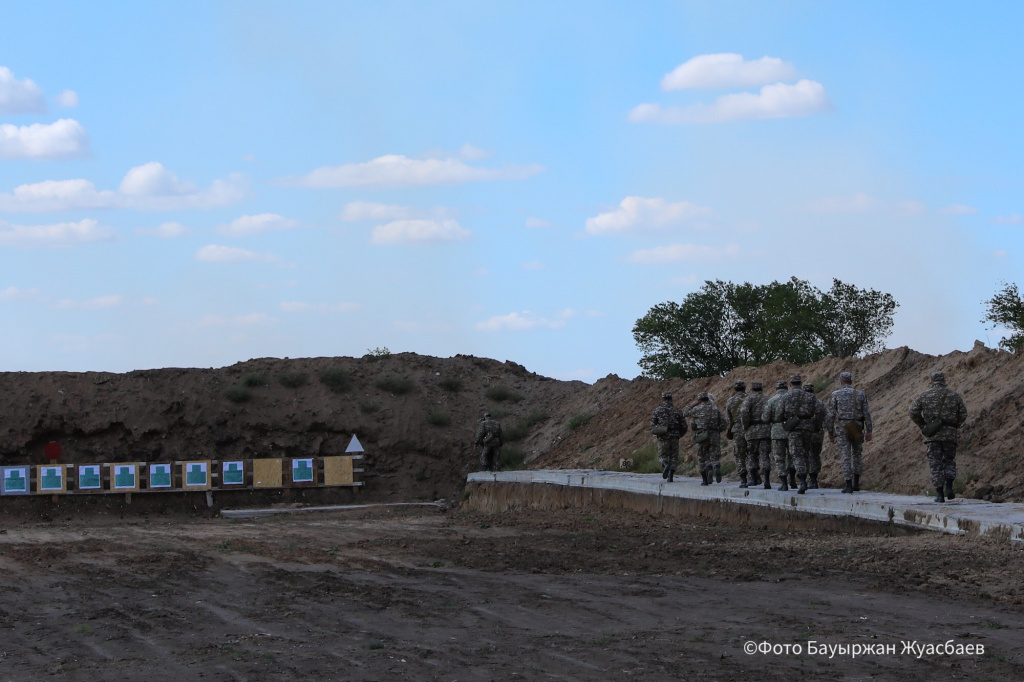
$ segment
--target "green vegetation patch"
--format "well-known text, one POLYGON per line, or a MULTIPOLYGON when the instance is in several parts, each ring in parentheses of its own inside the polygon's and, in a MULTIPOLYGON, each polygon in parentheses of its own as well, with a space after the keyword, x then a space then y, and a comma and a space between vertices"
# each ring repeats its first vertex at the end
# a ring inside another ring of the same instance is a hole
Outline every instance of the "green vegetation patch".
POLYGON ((263 375, 258 373, 248 373, 242 377, 241 382, 242 385, 249 388, 253 388, 267 385, 267 381, 263 375))
POLYGON ((384 377, 377 380, 375 385, 382 390, 395 395, 404 395, 410 392, 414 389, 415 385, 414 381, 408 377, 384 377))
POLYGON ((520 470, 525 468, 524 462, 525 458, 525 452, 521 449, 515 446, 509 445, 504 445, 501 451, 499 461, 499 468, 503 470, 520 470))
POLYGON ((320 381, 331 391, 335 393, 341 393, 349 391, 352 383, 350 376, 347 371, 340 367, 334 367, 324 370, 320 375, 320 381))
POLYGON ((454 377, 446 377, 440 380, 439 385, 441 389, 451 393, 457 393, 461 391, 463 387, 462 381, 454 377))
POLYGON ((308 384, 308 377, 305 373, 297 372, 293 373, 287 373, 283 374, 278 377, 278 382, 282 385, 288 388, 298 388, 308 384))
POLYGON ((661 473, 662 469, 658 459, 657 450, 657 444, 651 443, 631 452, 630 457, 633 465, 626 470, 636 473, 661 473))
POLYGON ((252 396, 250 391, 244 386, 232 386, 226 390, 225 395, 229 400, 235 403, 241 403, 248 402, 252 396))
POLYGON ((489 388, 485 393, 486 397, 495 402, 507 402, 517 403, 523 400, 523 396, 513 391, 507 387, 499 385, 489 388))
POLYGON ((582 413, 577 413, 571 416, 568 422, 568 428, 574 431, 585 425, 591 421, 595 415, 590 412, 580 412, 582 413))

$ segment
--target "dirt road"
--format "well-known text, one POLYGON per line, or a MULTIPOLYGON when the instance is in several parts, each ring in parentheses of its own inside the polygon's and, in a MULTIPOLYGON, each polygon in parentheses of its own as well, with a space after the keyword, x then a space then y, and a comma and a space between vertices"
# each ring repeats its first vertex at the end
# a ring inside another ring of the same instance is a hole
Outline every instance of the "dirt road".
POLYGON ((495 515, 405 508, 393 511, 281 516, 244 521, 177 516, 6 521, 0 533, 0 680, 250 680, 769 679, 1024 680, 1023 550, 1008 545, 930 534, 889 537, 867 529, 861 533, 789 532, 688 518, 658 518, 623 511, 572 509, 556 513, 524 510, 495 515), (808 640, 823 644, 895 645, 896 655, 839 656, 807 655, 808 640), (984 645, 985 655, 900 655, 903 641, 984 645), (804 645, 803 655, 745 655, 742 646, 747 641, 804 645))

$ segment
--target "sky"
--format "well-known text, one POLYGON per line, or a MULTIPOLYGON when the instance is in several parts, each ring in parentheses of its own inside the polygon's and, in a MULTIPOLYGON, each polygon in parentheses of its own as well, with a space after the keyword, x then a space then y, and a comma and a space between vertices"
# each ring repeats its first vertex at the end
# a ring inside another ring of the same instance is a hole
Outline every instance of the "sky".
POLYGON ((640 374, 632 327, 653 305, 682 299, 710 279, 766 283, 796 276, 826 290, 834 279, 890 293, 900 304, 887 345, 937 354, 970 349, 976 339, 995 347, 1003 332, 983 324, 984 304, 1006 281, 1023 284, 1024 240, 1024 4, 905 2, 375 2, 3 2, 4 40, 0 42, 0 371, 122 371, 163 367, 218 367, 257 357, 359 356, 376 349, 441 356, 467 354, 517 362, 543 375, 591 382, 612 373, 629 379, 640 374))

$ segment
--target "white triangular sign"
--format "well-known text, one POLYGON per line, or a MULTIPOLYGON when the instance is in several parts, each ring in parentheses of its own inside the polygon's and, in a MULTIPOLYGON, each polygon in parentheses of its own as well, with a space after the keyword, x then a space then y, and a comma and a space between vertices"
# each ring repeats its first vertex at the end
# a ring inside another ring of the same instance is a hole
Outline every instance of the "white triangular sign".
POLYGON ((363 448, 360 442, 354 433, 349 444, 346 449, 346 453, 360 452, 364 452, 363 448))

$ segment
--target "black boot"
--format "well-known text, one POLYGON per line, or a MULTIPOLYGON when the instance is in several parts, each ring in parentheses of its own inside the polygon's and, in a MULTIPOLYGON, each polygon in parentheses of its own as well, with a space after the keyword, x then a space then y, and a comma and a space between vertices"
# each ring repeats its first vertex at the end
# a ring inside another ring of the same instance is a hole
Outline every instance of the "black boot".
POLYGON ((840 492, 845 493, 853 494, 853 484, 851 479, 845 479, 846 487, 840 492))
POLYGON ((800 486, 797 492, 800 494, 805 494, 807 489, 807 485, 806 481, 807 475, 805 474, 799 474, 798 477, 800 482, 800 486))
POLYGON ((790 468, 788 474, 789 472, 789 487, 796 488, 797 486, 795 475, 795 469, 790 468))
POLYGON ((780 477, 781 485, 779 489, 781 491, 788 491, 789 487, 787 484, 787 477, 784 473, 780 477))
POLYGON ((741 481, 739 487, 742 488, 748 488, 748 483, 746 474, 741 474, 741 481))
POLYGON ((763 475, 763 488, 769 490, 771 489, 770 476, 770 470, 765 469, 763 475))
POLYGON ((853 485, 853 492, 860 492, 860 474, 854 474, 853 485))
POLYGON ((808 486, 809 489, 818 489, 819 487, 816 473, 809 474, 810 482, 808 486))
POLYGON ((708 472, 707 470, 702 470, 701 473, 702 482, 701 485, 705 486, 709 485, 709 481, 708 472))
POLYGON ((754 469, 750 471, 751 477, 750 485, 753 486, 761 485, 762 482, 759 473, 758 469, 754 469))
POLYGON ((670 466, 670 464, 666 462, 663 466, 663 479, 667 479, 670 466))
POLYGON ((938 495, 934 498, 934 502, 940 503, 944 503, 945 501, 943 488, 941 486, 936 488, 937 494, 938 495))
POLYGON ((948 478, 945 482, 945 497, 949 500, 955 499, 955 494, 953 488, 953 480, 948 480, 948 478))
POLYGON ((667 480, 669 483, 673 482, 674 478, 675 469, 673 468, 669 468, 668 471, 667 480))
POLYGON ((714 464, 714 472, 715 482, 720 483, 722 481, 720 464, 714 464))

